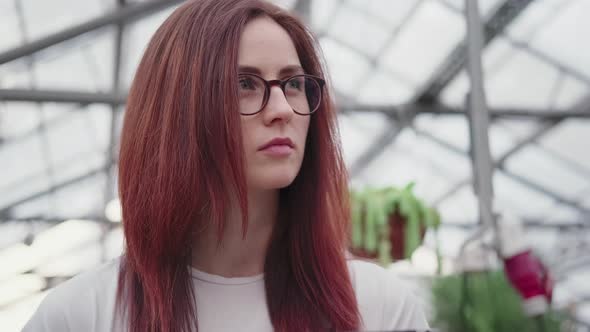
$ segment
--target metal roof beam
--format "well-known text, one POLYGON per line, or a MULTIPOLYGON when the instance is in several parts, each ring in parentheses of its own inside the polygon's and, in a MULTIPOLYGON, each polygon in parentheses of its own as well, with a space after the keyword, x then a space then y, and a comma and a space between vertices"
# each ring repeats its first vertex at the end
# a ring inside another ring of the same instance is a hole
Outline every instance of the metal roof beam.
POLYGON ((75 103, 86 105, 95 103, 120 105, 125 103, 127 96, 121 93, 109 92, 92 92, 70 91, 27 89, 0 89, 0 101, 38 102, 52 102, 75 103))
MULTIPOLYGON (((433 104, 410 104, 404 105, 352 104, 337 106, 342 112, 376 112, 388 115, 397 114, 404 112, 408 109, 412 109, 415 114, 454 115, 466 115, 464 108, 446 106, 438 103, 433 104)), ((557 110, 529 109, 521 108, 493 108, 489 110, 490 116, 493 118, 503 117, 502 118, 510 117, 519 118, 531 118, 547 120, 555 120, 574 117, 577 118, 590 118, 590 102, 586 105, 569 109, 557 110)))
MULTIPOLYGON (((412 100, 417 102, 430 103, 434 102, 440 93, 451 80, 456 77, 466 63, 466 45, 462 40, 451 52, 431 77, 427 80, 425 85, 415 96, 412 100)), ((484 37, 483 44, 486 45, 505 29, 533 0, 505 0, 486 21, 484 25, 484 37)))
POLYGON ((120 9, 118 8, 107 14, 61 31, 7 51, 0 54, 0 65, 23 57, 28 56, 47 48, 87 33, 112 24, 118 24, 129 23, 151 14, 182 2, 182 0, 159 0, 155 1, 150 1, 142 2, 120 9))

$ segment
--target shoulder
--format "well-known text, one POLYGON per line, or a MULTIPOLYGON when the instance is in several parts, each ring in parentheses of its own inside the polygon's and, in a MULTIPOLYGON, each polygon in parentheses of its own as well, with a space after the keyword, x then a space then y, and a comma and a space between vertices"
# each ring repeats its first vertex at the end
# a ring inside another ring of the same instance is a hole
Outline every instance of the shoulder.
POLYGON ((411 291, 409 285, 395 276, 391 271, 387 270, 375 263, 356 259, 349 259, 348 264, 351 275, 351 279, 356 295, 360 313, 362 317, 365 330, 387 330, 398 329, 425 330, 429 328, 422 309, 416 297, 411 291))
POLYGON ((114 307, 119 267, 119 259, 114 259, 95 268, 79 274, 52 289, 43 300, 31 318, 24 327, 23 331, 91 331, 104 330, 108 321, 112 319, 112 314, 114 307))

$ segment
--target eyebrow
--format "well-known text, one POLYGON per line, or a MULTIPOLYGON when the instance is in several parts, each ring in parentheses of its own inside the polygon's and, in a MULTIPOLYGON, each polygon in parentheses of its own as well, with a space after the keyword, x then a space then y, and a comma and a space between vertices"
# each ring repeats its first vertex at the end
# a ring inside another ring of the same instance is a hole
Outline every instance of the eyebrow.
MULTIPOLYGON (((279 77, 283 77, 289 75, 299 74, 303 74, 304 72, 303 68, 299 65, 290 65, 285 67, 284 67, 278 72, 279 77)), ((239 73, 250 73, 260 75, 262 75, 261 70, 256 67, 250 66, 239 66, 238 69, 239 73)))

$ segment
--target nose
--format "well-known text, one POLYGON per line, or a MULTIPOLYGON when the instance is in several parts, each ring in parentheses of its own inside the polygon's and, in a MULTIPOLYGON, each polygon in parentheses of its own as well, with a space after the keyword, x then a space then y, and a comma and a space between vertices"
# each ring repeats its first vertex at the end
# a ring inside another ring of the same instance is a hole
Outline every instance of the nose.
POLYGON ((269 99, 262 112, 264 118, 265 124, 269 125, 276 121, 280 121, 289 122, 292 117, 294 113, 284 94, 282 90, 279 86, 271 86, 269 94, 269 99))

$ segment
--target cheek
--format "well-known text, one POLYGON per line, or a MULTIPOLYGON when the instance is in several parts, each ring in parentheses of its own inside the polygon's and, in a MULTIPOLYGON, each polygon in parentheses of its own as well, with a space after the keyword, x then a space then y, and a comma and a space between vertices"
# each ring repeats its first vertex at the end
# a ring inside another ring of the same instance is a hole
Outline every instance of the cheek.
POLYGON ((253 139, 253 133, 254 129, 251 124, 247 121, 242 120, 241 123, 241 132, 242 144, 245 151, 248 151, 253 143, 252 141, 253 139))
POLYGON ((302 142, 306 142, 306 139, 309 133, 310 122, 310 118, 309 117, 305 117, 302 122, 301 126, 300 127, 300 134, 301 140, 302 142))

